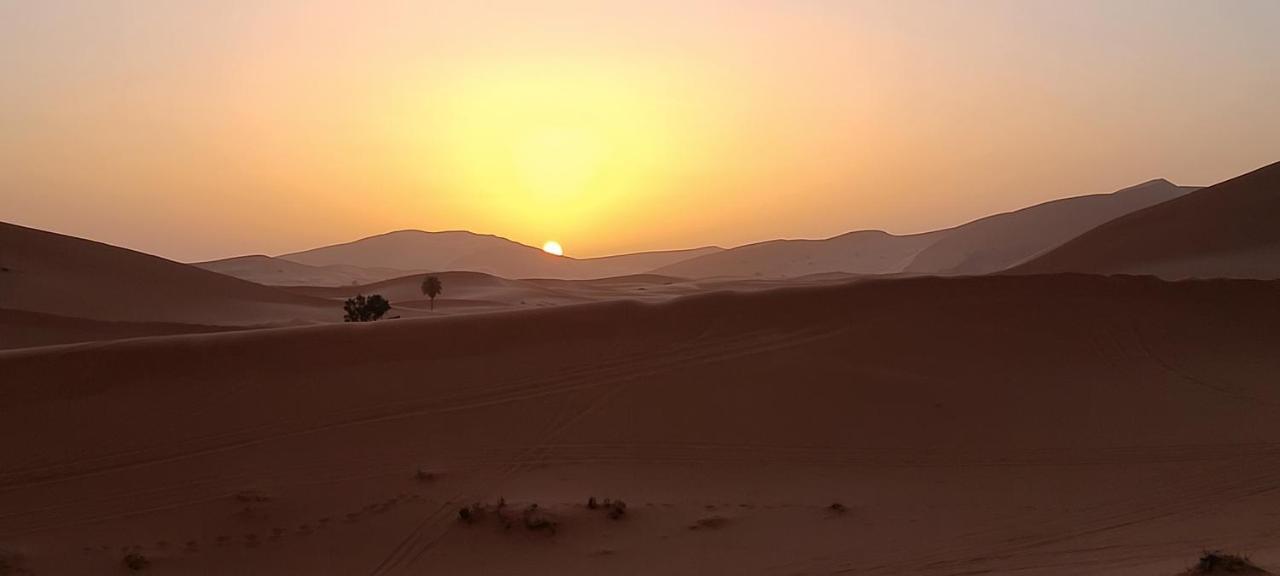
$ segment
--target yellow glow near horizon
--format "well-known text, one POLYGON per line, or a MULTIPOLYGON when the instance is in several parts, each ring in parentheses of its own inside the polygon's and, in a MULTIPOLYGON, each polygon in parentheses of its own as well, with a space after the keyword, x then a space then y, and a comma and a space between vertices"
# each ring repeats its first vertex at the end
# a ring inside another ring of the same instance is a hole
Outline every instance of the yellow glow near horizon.
POLYGON ((1056 198, 1113 190, 1157 177, 1188 184, 1209 184, 1273 161, 1280 146, 1275 65, 1280 39, 1265 23, 1280 19, 1280 3, 1181 3, 1156 11, 1104 0, 953 3, 920 1, 778 2, 438 1, 148 2, 126 11, 110 2, 0 2, 0 187, 0 220, 81 236, 185 261, 292 252, 400 229, 471 230, 537 246, 548 238, 563 239, 577 258, 708 245, 731 246, 779 237, 819 238, 863 228, 906 234, 937 229, 1056 198))
POLYGON ((550 240, 544 243, 543 248, 544 252, 558 256, 563 256, 563 248, 558 242, 553 240, 550 240))
POLYGON ((621 73, 600 62, 557 66, 495 66, 472 72, 434 91, 433 107, 420 107, 414 129, 422 138, 413 145, 423 156, 436 159, 445 169, 433 172, 431 186, 457 194, 463 219, 490 222, 486 227, 516 238, 598 234, 604 222, 613 221, 632 210, 638 201, 674 187, 671 176, 677 165, 687 162, 697 154, 681 154, 692 142, 687 138, 677 138, 669 122, 680 115, 666 95, 669 77, 632 68, 621 73))

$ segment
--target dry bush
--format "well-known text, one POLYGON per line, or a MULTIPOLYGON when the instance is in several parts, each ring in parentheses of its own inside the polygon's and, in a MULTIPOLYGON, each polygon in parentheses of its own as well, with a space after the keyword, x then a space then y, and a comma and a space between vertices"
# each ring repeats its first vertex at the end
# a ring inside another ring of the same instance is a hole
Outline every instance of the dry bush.
POLYGON ((149 567, 151 563, 150 560, 139 552, 130 552, 124 556, 122 563, 126 568, 132 571, 140 571, 149 567))
POLYGON ((1205 551, 1195 566, 1187 573, 1196 575, 1205 574, 1268 574, 1268 572, 1253 564, 1247 556, 1228 554, 1221 551, 1205 551))

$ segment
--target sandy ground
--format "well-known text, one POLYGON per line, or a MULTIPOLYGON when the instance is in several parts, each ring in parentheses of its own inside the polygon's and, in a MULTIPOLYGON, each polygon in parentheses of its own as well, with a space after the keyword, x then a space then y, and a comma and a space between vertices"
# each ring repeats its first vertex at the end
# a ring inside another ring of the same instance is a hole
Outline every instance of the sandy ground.
POLYGON ((1018 276, 956 279, 906 279, 704 295, 653 303, 616 301, 487 314, 153 338, 0 352, 0 548, 9 562, 32 574, 123 574, 126 553, 144 554, 153 574, 981 574, 1176 574, 1207 547, 1249 552, 1263 566, 1280 567, 1280 390, 1275 385, 1280 369, 1280 284, 1254 281, 1165 282, 1128 277, 1018 276), (617 520, 584 505, 589 497, 625 499, 627 513, 617 520), (474 523, 460 522, 458 510, 482 502, 474 523))

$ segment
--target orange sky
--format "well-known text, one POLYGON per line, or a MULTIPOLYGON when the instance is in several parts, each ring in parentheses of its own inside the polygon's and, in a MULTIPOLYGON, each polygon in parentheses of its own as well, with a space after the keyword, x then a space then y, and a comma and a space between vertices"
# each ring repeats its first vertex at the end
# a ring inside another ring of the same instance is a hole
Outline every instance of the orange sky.
POLYGON ((403 228, 474 230, 537 245, 555 238, 575 257, 711 244, 727 246, 776 237, 823 237, 866 227, 901 233, 929 230, 1058 197, 1112 190, 1156 177, 1204 185, 1280 159, 1280 2, 1254 2, 904 2, 803 1, 493 2, 181 2, 3 3, 0 19, 0 220, 77 235, 187 261, 254 253, 276 254, 403 228))

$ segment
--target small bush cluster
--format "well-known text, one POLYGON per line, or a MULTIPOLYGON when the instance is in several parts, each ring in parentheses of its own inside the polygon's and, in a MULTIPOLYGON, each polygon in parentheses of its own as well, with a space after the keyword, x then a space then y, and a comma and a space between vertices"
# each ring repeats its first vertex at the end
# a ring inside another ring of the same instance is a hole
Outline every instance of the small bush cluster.
POLYGON ((126 554, 122 561, 123 565, 128 569, 132 571, 140 571, 145 569, 150 566, 150 560, 139 552, 131 552, 126 554))
POLYGON ((1202 555, 1197 564, 1189 573, 1194 574, 1266 574, 1268 573, 1252 563, 1248 557, 1239 555, 1225 553, 1221 551, 1206 551, 1202 555))
POLYGON ((602 501, 599 501, 593 496, 588 499, 587 505, 588 509, 594 510, 601 509, 605 510, 607 515, 611 519, 618 520, 626 515, 627 506, 624 500, 606 498, 602 501))
POLYGON ((30 574, 23 569, 24 559, 22 555, 4 550, 0 548, 0 576, 16 576, 30 574))
POLYGON ((366 322, 379 320, 391 308, 390 301, 378 294, 374 294, 367 297, 359 293, 356 297, 346 300, 344 304, 344 322, 366 322))
POLYGON ((525 528, 532 531, 548 531, 555 534, 557 523, 548 515, 539 509, 536 503, 528 506, 522 513, 522 518, 525 528))
MULTIPOLYGON (((498 525, 505 530, 510 530, 515 524, 516 518, 509 514, 505 499, 500 498, 494 506, 486 506, 478 502, 459 509, 458 514, 460 521, 467 524, 474 524, 484 521, 491 515, 496 517, 498 525)), ((554 517, 534 503, 525 508, 519 515, 518 520, 528 531, 543 531, 553 534, 557 531, 558 523, 554 517)))

